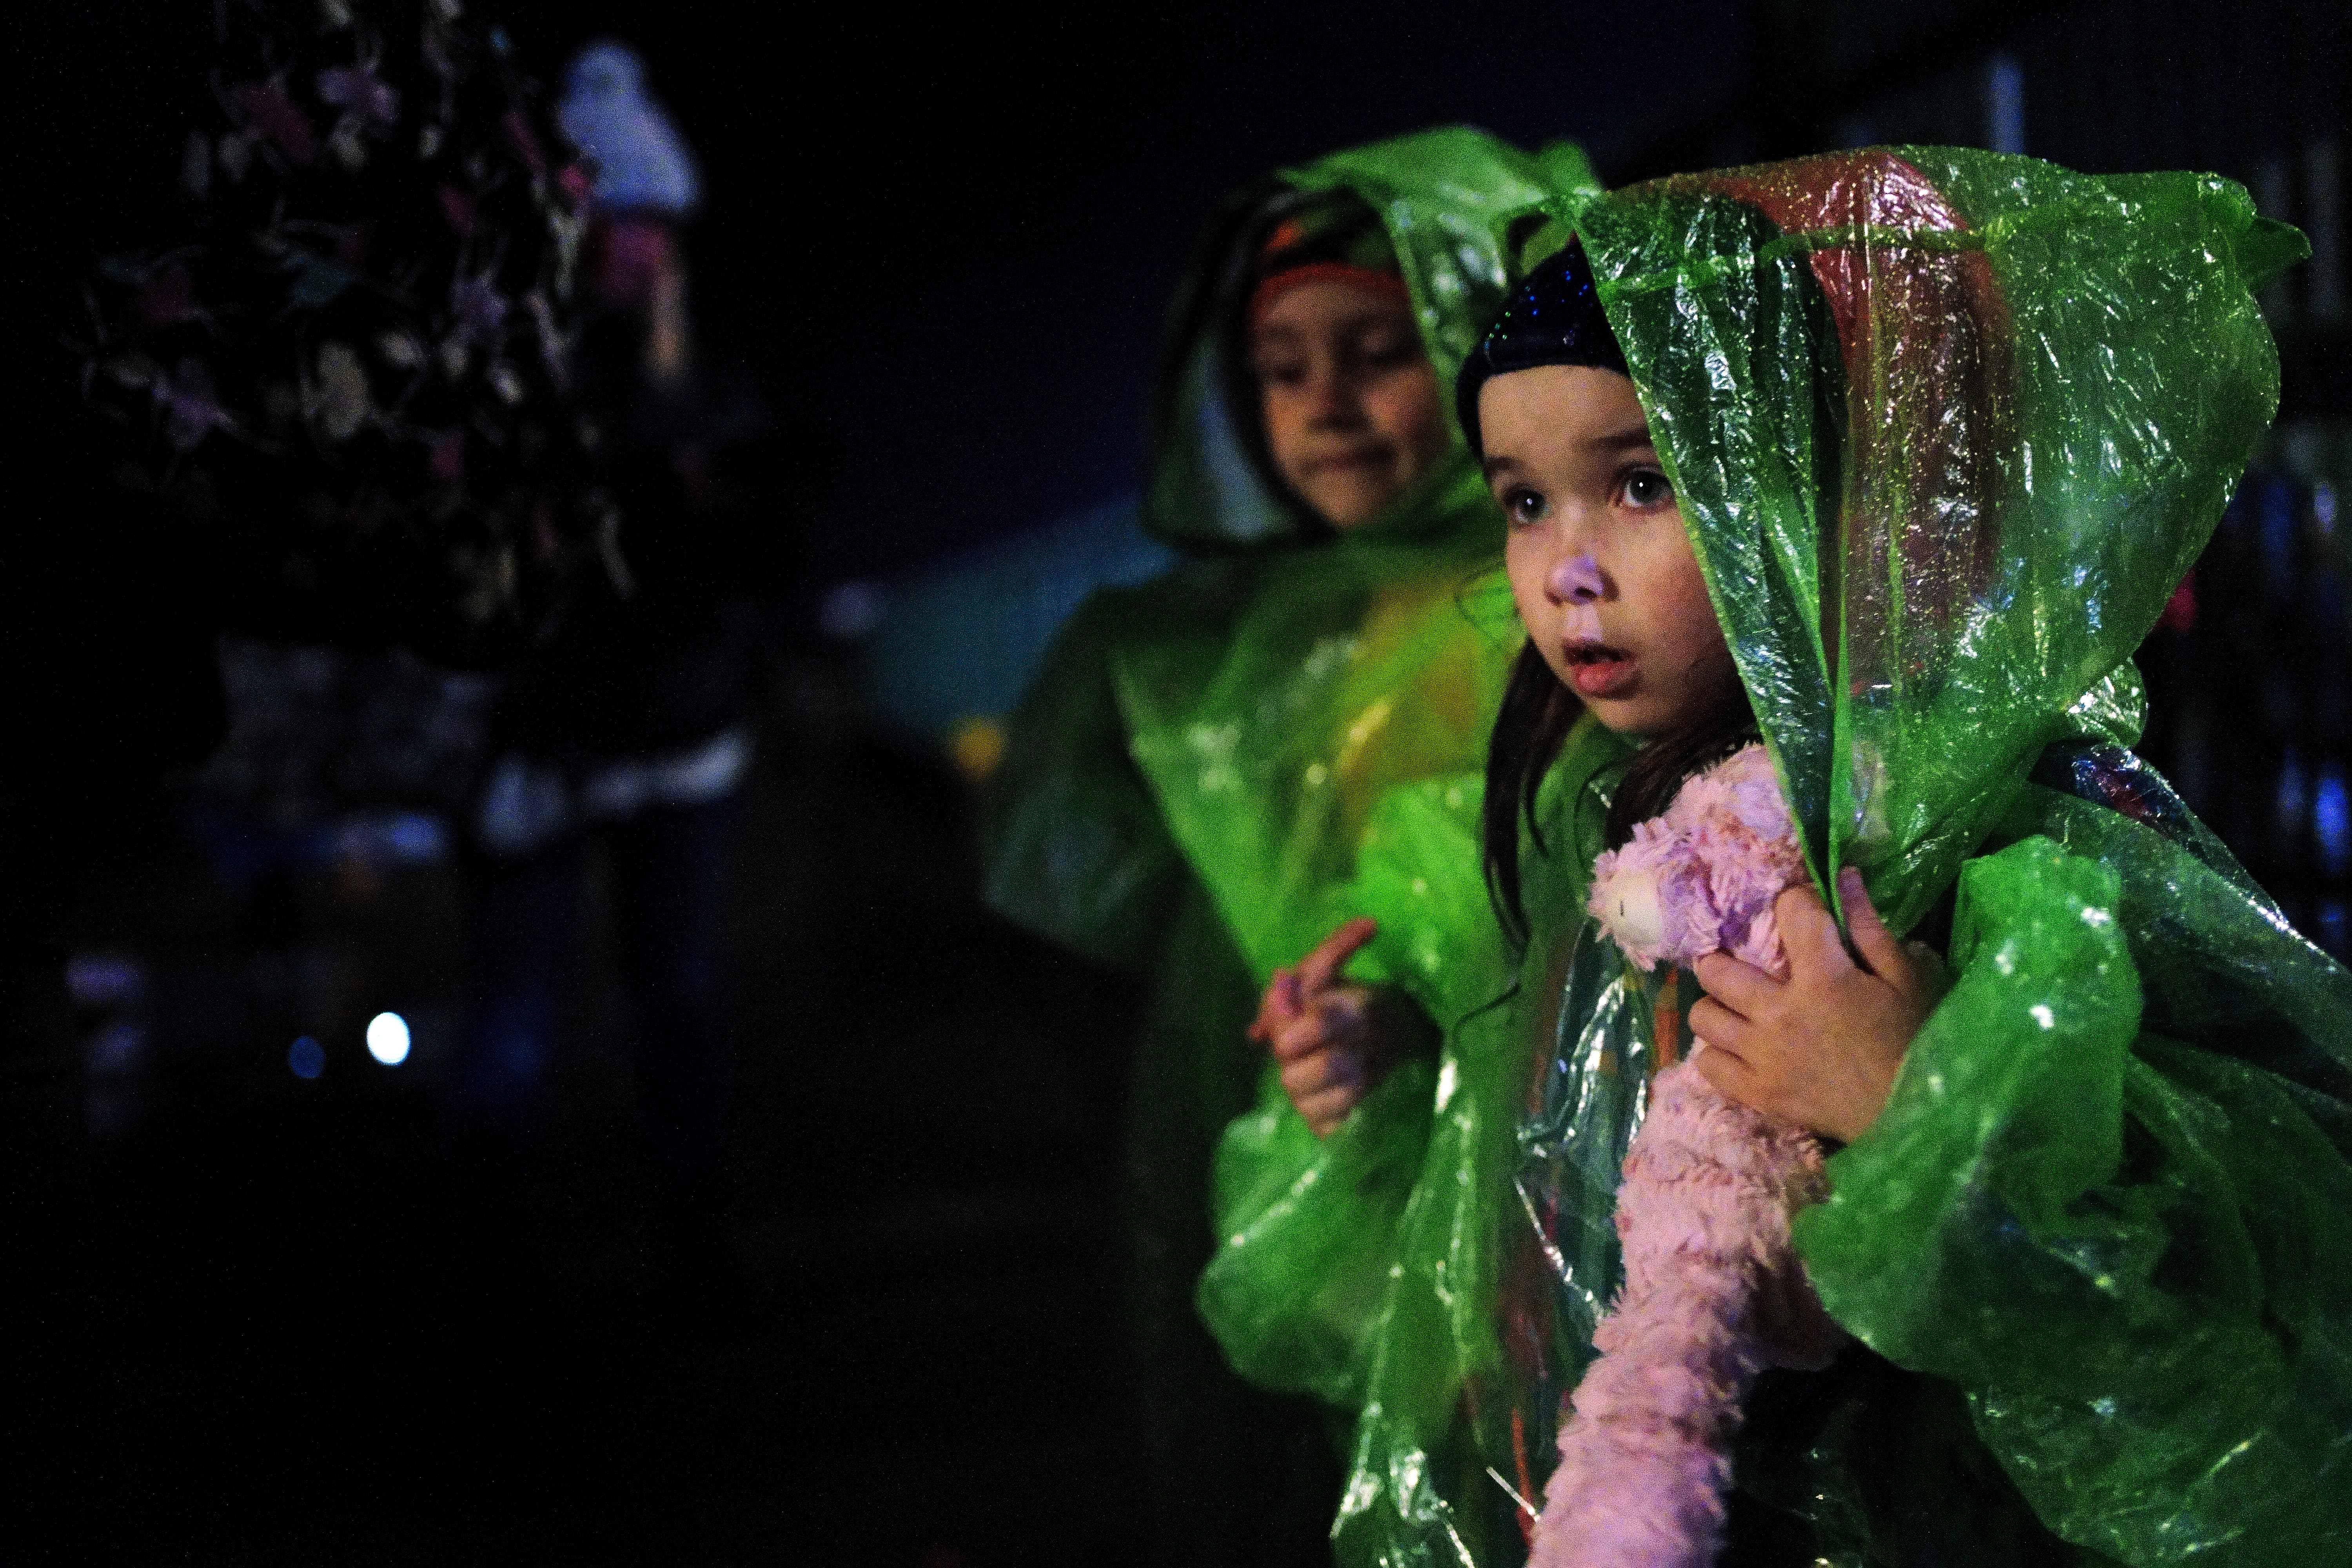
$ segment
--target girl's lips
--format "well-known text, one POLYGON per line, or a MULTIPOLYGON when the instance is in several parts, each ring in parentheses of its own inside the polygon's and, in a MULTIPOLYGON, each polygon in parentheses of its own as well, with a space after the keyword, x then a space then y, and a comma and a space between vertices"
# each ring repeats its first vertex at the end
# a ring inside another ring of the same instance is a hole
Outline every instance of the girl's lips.
POLYGON ((1604 700, 1623 695, 1637 679, 1635 661, 1615 649, 1575 645, 1569 649, 1570 677, 1574 689, 1584 698, 1604 700))

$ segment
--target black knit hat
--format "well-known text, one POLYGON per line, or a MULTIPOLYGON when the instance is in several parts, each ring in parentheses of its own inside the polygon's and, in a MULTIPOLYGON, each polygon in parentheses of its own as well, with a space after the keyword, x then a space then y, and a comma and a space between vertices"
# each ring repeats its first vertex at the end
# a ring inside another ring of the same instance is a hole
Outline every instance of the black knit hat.
POLYGON ((1479 391, 1489 377, 1546 364, 1591 365, 1628 374, 1625 359, 1598 299, 1589 261, 1580 239, 1571 239, 1567 247, 1532 269, 1512 294, 1499 316, 1464 363, 1456 383, 1456 412, 1472 453, 1484 457, 1477 413, 1479 391))

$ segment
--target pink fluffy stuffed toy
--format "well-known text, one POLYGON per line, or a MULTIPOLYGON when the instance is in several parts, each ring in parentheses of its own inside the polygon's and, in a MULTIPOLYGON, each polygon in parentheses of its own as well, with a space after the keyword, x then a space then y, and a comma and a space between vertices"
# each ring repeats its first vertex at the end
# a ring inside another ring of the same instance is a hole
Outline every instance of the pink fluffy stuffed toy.
MULTIPOLYGON (((1684 1059, 1657 1071, 1646 1116, 1627 1153, 1614 1221, 1623 1247, 1625 1286, 1593 1336, 1598 1354, 1573 1394, 1529 1556, 1533 1568, 1706 1568, 1721 1545, 1732 1437, 1748 1387, 1767 1365, 1825 1366, 1843 1337, 1812 1295, 1790 1245, 1790 1215, 1822 1190, 1822 1152, 1814 1137, 1725 1100, 1684 1059)), ((1686 782, 1664 816, 1637 826, 1630 841, 1595 863, 1590 909, 1632 962, 1647 971, 1664 960, 1678 968, 1719 950, 1783 976, 1787 972, 1772 902, 1806 876, 1794 826, 1764 748, 1754 744, 1686 782)))

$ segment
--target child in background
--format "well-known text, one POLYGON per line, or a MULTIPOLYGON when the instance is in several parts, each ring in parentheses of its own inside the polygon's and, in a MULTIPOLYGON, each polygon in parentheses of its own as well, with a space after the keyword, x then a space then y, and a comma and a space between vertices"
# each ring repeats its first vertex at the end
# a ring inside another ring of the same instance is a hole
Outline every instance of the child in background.
POLYGON ((1462 416, 1511 524, 1507 573, 1528 634, 1493 738, 1485 805, 1490 878, 1525 946, 1516 1006, 1458 1028, 1445 1053, 1461 1132, 1436 1136, 1406 1219, 1336 1536, 1343 1563, 1614 1562, 1545 1513, 1554 1437, 1622 1278, 1613 1204, 1653 1072, 1703 1044, 1696 1068, 1724 1096, 1822 1138, 1830 1191, 1793 1225, 1806 1280, 1849 1342, 1823 1368, 1763 1371, 1732 1430, 1724 1563, 2317 1563, 2352 1551, 2341 1504, 2352 1443, 2352 977, 2298 936, 2161 781, 2127 752, 2141 714, 2130 655, 2201 545, 2276 402, 2276 358, 2252 292, 2301 249, 2228 182, 2183 174, 2087 178, 2018 157, 1915 148, 1658 181, 1562 215, 1581 239, 1537 269, 1462 375, 1462 416), (1643 974, 1585 911, 1594 858, 1666 807, 1691 774, 1759 739, 1769 752, 1811 875, 1775 906, 1791 969, 1784 981, 1723 953, 1643 974))
MULTIPOLYGON (((988 895, 1000 910, 1079 952, 1143 977, 1147 1009, 1133 1063, 1123 1199, 1133 1378, 1142 1427, 1147 1536, 1154 1563, 1320 1562, 1338 1484, 1325 1418, 1309 1401, 1274 1399, 1237 1381, 1195 1314, 1193 1287, 1236 1200, 1294 1184, 1327 1149, 1287 1103, 1248 1030, 1259 986, 1349 913, 1333 901, 1352 873, 1371 802, 1397 784, 1475 766, 1508 653, 1479 638, 1455 610, 1455 592, 1499 551, 1502 524, 1449 416, 1445 387, 1506 288, 1496 219, 1584 174, 1581 156, 1563 148, 1539 162, 1474 131, 1450 128, 1343 153, 1251 186, 1230 204, 1179 300, 1157 407, 1146 520, 1194 559, 1143 588, 1098 594, 1066 628, 1012 725, 1004 762, 983 805, 988 895), (1224 1215, 1213 1214, 1211 1157, 1220 1132, 1255 1102, 1260 1111, 1218 1167, 1224 1215)), ((1348 1407, 1362 1310, 1319 1324, 1304 1356, 1214 1317, 1227 1355, 1259 1384, 1348 1407)), ((1381 1131, 1392 1215, 1418 1157, 1431 1081, 1426 1059, 1400 1072, 1381 1131)), ((1435 1035, 1392 992, 1360 996, 1399 1038, 1435 1035)))

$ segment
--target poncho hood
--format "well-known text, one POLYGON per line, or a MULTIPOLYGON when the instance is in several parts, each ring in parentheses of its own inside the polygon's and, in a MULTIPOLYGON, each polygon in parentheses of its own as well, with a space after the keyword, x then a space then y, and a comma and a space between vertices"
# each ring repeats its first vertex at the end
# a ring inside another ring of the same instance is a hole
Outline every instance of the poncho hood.
MULTIPOLYGON (((1258 412, 1249 398, 1237 324, 1251 288, 1253 260, 1264 237, 1298 205, 1335 192, 1353 195, 1377 215, 1394 249, 1425 349, 1447 387, 1502 300, 1508 275, 1497 230, 1508 215, 1597 188, 1583 153, 1562 142, 1532 156, 1471 127, 1429 130, 1334 153, 1251 184, 1230 198, 1198 253, 1175 301, 1153 414, 1151 466, 1143 506, 1146 527, 1174 544, 1219 551, 1311 538, 1319 529, 1267 474, 1255 434, 1258 412)), ((1348 536, 1378 540, 1424 538, 1492 524, 1482 481, 1458 438, 1445 459, 1382 516, 1348 536)))
POLYGON ((1109 963, 1134 963, 1154 950, 1165 881, 1181 865, 1207 887, 1254 969, 1294 962, 1329 929, 1328 893, 1347 879, 1372 801, 1396 784, 1475 769, 1513 644, 1464 617, 1459 591, 1500 556, 1504 521, 1458 437, 1451 453, 1381 518, 1338 534, 1314 521, 1273 483, 1258 453, 1256 397, 1239 374, 1240 326, 1265 237, 1301 202, 1339 192, 1363 203, 1381 223, 1437 374, 1449 380, 1485 328, 1507 283, 1500 230, 1507 217, 1594 193, 1588 161, 1566 143, 1530 155, 1473 129, 1451 126, 1342 152, 1255 183, 1226 203, 1176 300, 1155 408, 1154 453, 1143 515, 1187 559, 1148 584, 1099 594, 1066 626, 1014 722, 1013 742, 988 803, 989 898, 1013 919, 1109 963))
POLYGON ((1660 180, 1555 213, 1580 231, 1735 658, 1826 893, 1836 866, 1859 865, 1878 904, 1903 930, 1952 883, 2047 744, 2072 732, 2134 740, 2141 700, 2129 658, 2204 543, 2277 403, 2277 353, 2253 299, 2263 280, 2305 252, 2296 231, 2258 217, 2241 186, 2189 173, 2089 177, 2030 159, 1960 149, 1874 149, 1660 180))

